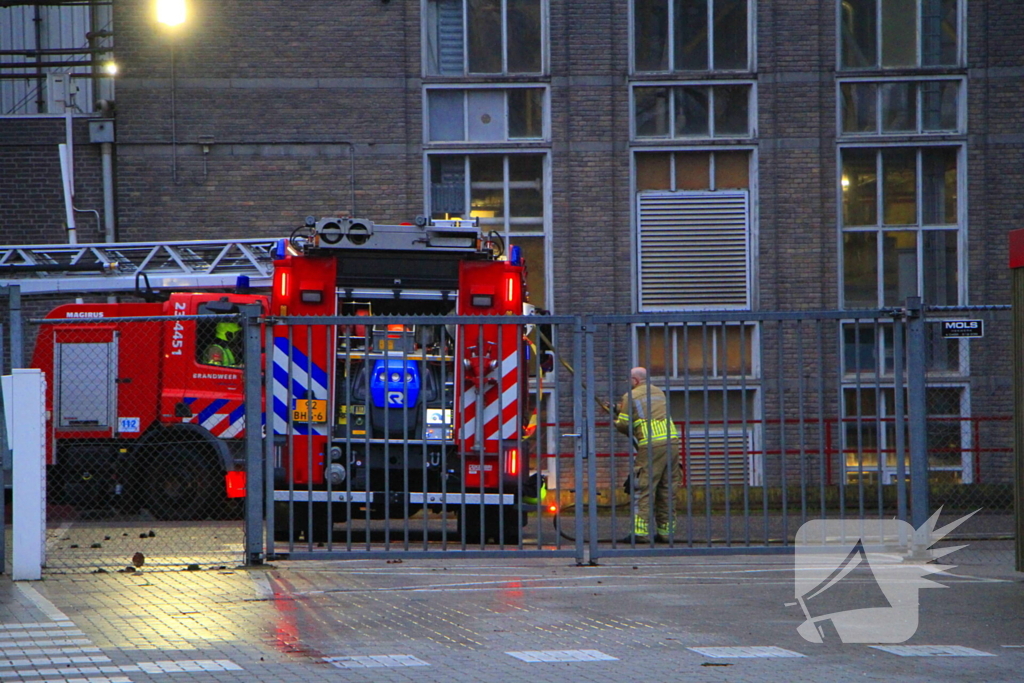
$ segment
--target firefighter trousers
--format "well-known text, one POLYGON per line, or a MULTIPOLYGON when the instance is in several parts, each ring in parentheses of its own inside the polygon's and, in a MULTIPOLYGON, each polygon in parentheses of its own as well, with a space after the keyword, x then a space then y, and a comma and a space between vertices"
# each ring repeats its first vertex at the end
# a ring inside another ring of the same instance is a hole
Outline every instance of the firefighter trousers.
POLYGON ((675 494, 679 487, 681 476, 678 464, 679 441, 671 440, 666 442, 640 446, 635 456, 634 473, 634 534, 646 536, 655 533, 666 536, 673 533, 675 525, 675 494))

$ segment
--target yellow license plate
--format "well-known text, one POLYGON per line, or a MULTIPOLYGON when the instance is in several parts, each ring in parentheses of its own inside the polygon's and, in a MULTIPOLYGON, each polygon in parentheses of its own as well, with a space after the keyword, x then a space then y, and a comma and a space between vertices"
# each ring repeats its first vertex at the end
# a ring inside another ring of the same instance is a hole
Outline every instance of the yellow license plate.
POLYGON ((296 400, 293 412, 293 422, 304 422, 323 423, 327 422, 327 400, 296 400))

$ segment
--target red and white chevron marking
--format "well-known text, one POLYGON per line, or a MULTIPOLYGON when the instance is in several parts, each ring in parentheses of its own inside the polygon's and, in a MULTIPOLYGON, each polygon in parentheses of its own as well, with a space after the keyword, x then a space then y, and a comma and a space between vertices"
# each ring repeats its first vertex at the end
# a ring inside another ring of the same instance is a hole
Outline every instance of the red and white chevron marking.
MULTIPOLYGON (((515 439, 519 428, 519 369, 518 365, 519 351, 515 350, 503 359, 500 367, 501 377, 499 383, 488 382, 494 373, 489 374, 484 383, 483 410, 482 414, 484 445, 486 451, 497 451, 497 444, 488 442, 504 439, 515 439)), ((473 449, 479 436, 478 427, 479 389, 474 386, 466 389, 462 396, 462 425, 460 434, 464 450, 468 451, 473 449)))

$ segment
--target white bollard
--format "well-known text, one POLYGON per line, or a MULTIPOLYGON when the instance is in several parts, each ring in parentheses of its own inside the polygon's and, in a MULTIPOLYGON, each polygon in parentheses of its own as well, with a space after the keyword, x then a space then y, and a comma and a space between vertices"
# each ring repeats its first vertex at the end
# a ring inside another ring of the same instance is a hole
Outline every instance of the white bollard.
POLYGON ((2 384, 8 440, 13 452, 12 490, 13 494, 13 539, 12 576, 13 580, 38 580, 42 578, 42 568, 45 562, 45 501, 46 480, 45 457, 45 379, 42 371, 35 369, 13 369, 13 374, 2 376, 2 384))

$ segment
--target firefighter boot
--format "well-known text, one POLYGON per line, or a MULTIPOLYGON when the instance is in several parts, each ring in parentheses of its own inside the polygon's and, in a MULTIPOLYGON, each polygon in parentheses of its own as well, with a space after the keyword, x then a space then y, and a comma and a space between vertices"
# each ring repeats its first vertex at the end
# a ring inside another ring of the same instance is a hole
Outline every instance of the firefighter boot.
POLYGON ((670 543, 673 535, 675 532, 675 524, 674 521, 667 524, 657 526, 656 542, 661 543, 670 543))
POLYGON ((634 516, 633 533, 620 541, 622 543, 649 543, 650 541, 648 520, 638 515, 634 516))

